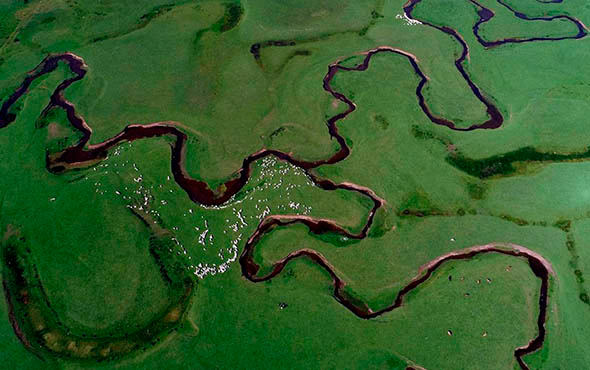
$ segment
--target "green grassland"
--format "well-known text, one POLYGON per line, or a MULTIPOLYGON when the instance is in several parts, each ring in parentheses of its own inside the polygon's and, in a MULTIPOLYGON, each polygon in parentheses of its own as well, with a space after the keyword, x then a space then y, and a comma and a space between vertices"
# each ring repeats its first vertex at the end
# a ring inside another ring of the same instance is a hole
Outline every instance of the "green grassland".
MULTIPOLYGON (((267 282, 253 283, 243 278, 238 259, 247 240, 267 215, 300 215, 331 220, 355 234, 365 225, 374 202, 359 193, 343 190, 323 191, 302 170, 271 156, 254 162, 249 182, 225 205, 208 207, 193 203, 174 181, 170 166, 171 138, 163 137, 120 144, 99 164, 57 175, 46 170, 46 155, 76 143, 80 138, 59 108, 40 118, 53 90, 72 73, 61 63, 57 70, 38 79, 12 110, 18 118, 0 131, 0 240, 4 251, 16 251, 31 273, 31 299, 50 325, 63 330, 31 351, 19 341, 8 319, 9 302, 26 311, 26 303, 1 300, 0 361, 6 369, 153 368, 339 368, 404 369, 409 365, 433 369, 517 369, 514 350, 536 336, 540 282, 523 259, 495 254, 480 255, 470 260, 447 262, 406 297, 402 307, 371 320, 360 319, 334 299, 330 275, 306 257, 290 262, 282 273, 267 282), (62 341, 88 344, 96 336, 104 347, 125 336, 134 347, 100 364, 83 356, 66 356, 62 341), (166 249, 154 244, 154 230, 166 234, 166 249), (188 309, 177 321, 165 318, 179 306, 188 309), (194 285, 187 301, 181 292, 194 285)), ((275 228, 255 246, 254 259, 264 273, 288 254, 303 247, 323 254, 346 284, 346 293, 376 310, 391 304, 396 294, 416 276, 421 266, 446 253, 488 243, 516 243, 539 253, 552 264, 545 344, 524 360, 534 369, 583 369, 590 360, 590 303, 588 282, 590 198, 587 191, 590 78, 583 67, 590 54, 589 39, 534 42, 483 48, 471 30, 478 18, 476 7, 467 0, 421 1, 412 14, 415 19, 456 29, 469 46, 469 57, 463 64, 473 82, 498 106, 505 119, 501 129, 459 132, 431 123, 417 104, 416 88, 420 80, 406 57, 391 53, 374 55, 366 71, 339 71, 330 85, 353 101, 358 109, 337 124, 352 151, 347 160, 313 170, 320 177, 367 186, 385 201, 365 239, 352 240, 335 233, 314 234, 301 224, 275 228)), ((328 158, 340 149, 326 130, 326 119, 347 108, 324 90, 321 82, 332 62, 354 67, 365 59, 360 53, 385 45, 414 54, 428 81, 423 92, 430 111, 464 128, 487 119, 485 107, 474 95, 454 64, 463 49, 453 37, 426 25, 410 24, 403 16, 403 0, 245 1, 114 1, 32 0, 0 2, 0 104, 47 54, 69 51, 83 57, 89 73, 64 93, 93 129, 90 145, 117 135, 127 124, 174 121, 188 137, 186 167, 189 174, 216 188, 234 175, 245 157, 263 148, 277 149, 308 161, 328 158), (250 48, 260 44, 257 59, 250 48)), ((522 21, 495 0, 482 1, 496 16, 479 28, 483 39, 557 37, 577 33, 571 22, 522 21)), ((512 8, 531 16, 567 14, 590 23, 590 7, 581 0, 566 0, 558 4, 506 1, 512 8)), ((1 263, 3 278, 11 287, 21 287, 13 265, 1 263)))
MULTIPOLYGON (((578 31, 576 25, 566 19, 557 19, 550 21, 534 20, 532 21, 516 18, 513 13, 501 5, 496 1, 488 1, 481 1, 482 5, 490 9, 495 13, 495 17, 481 27, 482 37, 487 40, 496 40, 509 37, 529 38, 530 37, 562 37, 570 35, 576 35, 578 31)), ((513 10, 521 11, 519 4, 513 4, 513 10)), ((535 14, 539 16, 544 16, 547 14, 535 14)))

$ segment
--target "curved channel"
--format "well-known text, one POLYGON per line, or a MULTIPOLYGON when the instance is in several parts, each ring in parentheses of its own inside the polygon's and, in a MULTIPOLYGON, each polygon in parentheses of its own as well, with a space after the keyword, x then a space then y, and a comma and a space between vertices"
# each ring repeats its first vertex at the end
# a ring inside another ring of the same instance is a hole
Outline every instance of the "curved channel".
MULTIPOLYGON (((61 152, 47 155, 46 162, 48 170, 58 173, 74 168, 92 165, 106 158, 109 150, 123 142, 167 135, 176 138, 171 145, 171 169, 176 181, 193 201, 205 205, 219 205, 228 201, 246 184, 250 176, 252 163, 267 156, 273 156, 301 168, 318 187, 325 190, 342 189, 359 193, 373 200, 373 206, 361 231, 357 233, 351 233, 333 221, 302 216, 272 216, 264 219, 250 238, 240 258, 243 274, 252 281, 258 281, 255 275, 258 270, 251 257, 254 246, 263 235, 276 226, 285 226, 297 223, 303 224, 316 234, 330 231, 350 238, 361 239, 366 237, 378 209, 384 205, 385 201, 368 188, 347 182, 338 183, 316 176, 311 170, 322 165, 338 163, 348 157, 350 150, 345 139, 338 131, 337 122, 345 118, 357 108, 349 98, 331 88, 331 81, 339 71, 363 71, 367 69, 372 57, 380 53, 394 53, 406 57, 421 80, 415 90, 421 108, 432 122, 462 131, 496 128, 501 125, 503 118, 497 107, 484 97, 477 86, 470 80, 461 64, 468 54, 467 45, 454 30, 442 27, 443 31, 455 35, 463 47, 463 52, 455 64, 477 97, 487 106, 490 119, 483 123, 464 128, 456 127, 454 123, 431 113, 422 94, 422 90, 429 78, 420 70, 416 57, 404 51, 386 46, 367 51, 363 63, 354 67, 345 67, 337 62, 330 65, 323 81, 324 89, 334 97, 347 105, 347 110, 328 119, 327 123, 329 135, 340 144, 340 149, 329 158, 316 161, 307 161, 295 158, 290 154, 275 150, 263 149, 245 158, 243 164, 234 177, 226 182, 224 191, 211 189, 206 182, 195 180, 188 175, 184 166, 187 137, 177 126, 175 122, 161 122, 145 125, 129 125, 117 135, 99 144, 89 145, 92 129, 76 111, 75 106, 64 97, 64 90, 73 83, 84 78, 88 68, 82 58, 72 53, 66 53, 48 56, 34 69, 27 76, 22 83, 0 108, 0 128, 9 125, 16 117, 9 109, 26 93, 34 80, 56 69, 59 62, 65 62, 76 76, 64 80, 55 90, 43 114, 56 107, 64 110, 71 125, 83 134, 79 142, 61 152)), ((522 368, 527 368, 521 356, 541 348, 545 335, 545 322, 547 299, 548 270, 540 267, 546 262, 521 249, 511 250, 488 246, 483 249, 474 249, 457 254, 449 254, 426 269, 426 273, 416 278, 400 292, 392 305, 376 312, 371 311, 367 308, 355 306, 343 291, 344 282, 337 277, 329 263, 318 252, 307 250, 294 252, 281 261, 270 274, 261 279, 267 280, 278 274, 289 260, 302 256, 307 256, 328 271, 333 278, 335 286, 334 295, 337 300, 359 317, 373 318, 399 307, 405 295, 425 281, 445 261, 453 259, 467 259, 481 253, 497 252, 527 259, 536 275, 543 280, 540 300, 539 335, 526 346, 516 350, 515 354, 522 368)))
MULTIPOLYGON (((452 252, 439 257, 420 268, 417 275, 405 286, 398 292, 392 304, 374 312, 364 303, 352 298, 345 291, 346 283, 337 275, 333 266, 318 252, 308 249, 303 249, 292 252, 286 257, 274 263, 272 271, 263 276, 257 276, 260 266, 256 264, 253 257, 255 247, 265 233, 276 227, 285 226, 298 221, 284 220, 279 217, 274 217, 264 221, 256 232, 247 242, 244 250, 240 258, 242 273, 248 280, 257 283, 269 280, 280 274, 287 264, 294 259, 306 257, 324 269, 331 276, 333 285, 333 296, 337 301, 358 317, 364 319, 372 319, 398 308, 402 306, 406 295, 428 280, 436 270, 448 261, 469 259, 479 254, 496 253, 522 258, 527 260, 532 271, 541 281, 539 301, 539 314, 537 318, 537 336, 530 340, 528 344, 517 348, 514 353, 518 363, 522 369, 529 369, 528 365, 524 362, 523 357, 541 348, 545 339, 546 331, 545 325, 547 312, 549 275, 554 273, 550 263, 538 254, 524 247, 514 244, 489 244, 452 252)), ((308 226, 313 233, 319 234, 334 231, 335 225, 327 220, 322 223, 318 222, 308 226)))
POLYGON ((470 0, 478 9, 478 14, 480 18, 473 27, 473 32, 479 43, 486 47, 491 47, 498 46, 509 43, 525 43, 537 41, 556 41, 572 39, 580 39, 588 35, 585 25, 577 19, 568 15, 560 15, 541 17, 530 17, 523 13, 516 11, 508 4, 501 0, 497 0, 498 3, 513 13, 517 18, 532 21, 547 21, 547 22, 559 19, 564 19, 572 23, 577 27, 578 31, 577 35, 556 37, 542 37, 520 38, 509 38, 493 41, 485 41, 479 34, 479 29, 480 25, 487 22, 495 16, 493 11, 485 7, 475 0, 470 0))
POLYGON ((168 290, 166 307, 160 311, 144 326, 124 326, 106 335, 93 335, 86 333, 74 332, 60 320, 59 316, 52 306, 32 257, 32 251, 23 239, 14 237, 2 243, 0 250, 4 293, 7 304, 8 317, 16 335, 23 345, 40 358, 45 359, 43 354, 48 354, 77 361, 93 360, 97 362, 118 360, 137 350, 153 345, 178 328, 189 309, 196 286, 194 275, 186 269, 182 254, 168 253, 174 245, 171 233, 158 227, 152 222, 147 223, 147 218, 131 209, 151 230, 149 241, 149 253, 158 267, 162 279, 168 290))
POLYGON ((117 135, 98 144, 88 145, 93 130, 76 111, 75 106, 64 97, 63 91, 74 82, 82 79, 87 72, 87 67, 82 58, 72 53, 49 55, 27 75, 20 87, 5 101, 0 109, 0 129, 15 121, 16 115, 10 112, 10 108, 25 94, 34 80, 56 69, 60 61, 66 62, 75 76, 62 82, 53 93, 49 104, 43 111, 48 112, 51 108, 58 107, 66 111, 68 120, 73 127, 83 134, 78 143, 58 153, 47 155, 47 170, 57 173, 73 168, 91 165, 106 158, 109 150, 123 142, 162 136, 171 136, 176 139, 172 145, 171 167, 175 180, 193 201, 208 206, 223 204, 234 196, 247 182, 250 176, 252 163, 267 156, 274 156, 281 160, 288 162, 302 169, 316 185, 325 190, 343 189, 358 192, 372 199, 375 205, 370 220, 375 211, 383 204, 383 200, 378 197, 369 189, 351 184, 338 184, 318 177, 309 171, 319 166, 336 163, 348 157, 350 150, 344 137, 339 134, 336 123, 356 109, 355 105, 343 95, 330 89, 330 81, 340 67, 336 65, 330 66, 328 74, 324 80, 324 85, 333 96, 347 104, 348 108, 345 112, 336 115, 328 120, 328 130, 332 138, 336 139, 340 146, 339 150, 329 158, 316 161, 307 161, 298 159, 287 153, 269 149, 263 149, 250 155, 244 159, 242 167, 236 172, 236 176, 224 184, 225 190, 221 192, 213 191, 206 182, 193 179, 186 171, 184 165, 187 135, 176 127, 177 123, 172 121, 160 122, 144 125, 129 125, 117 135))
MULTIPOLYGON (((484 40, 479 34, 479 26, 493 18, 496 14, 490 9, 485 7, 476 0, 467 0, 478 8, 478 12, 479 19, 473 27, 473 32, 476 38, 481 45, 488 48, 513 43, 525 43, 537 41, 557 41, 571 39, 580 39, 588 35, 588 31, 586 27, 580 20, 568 15, 560 15, 541 17, 530 17, 523 13, 516 11, 509 5, 502 0, 495 0, 501 5, 507 9, 520 19, 532 21, 552 21, 556 19, 565 19, 576 25, 578 32, 576 35, 559 37, 542 37, 520 38, 508 38, 500 40, 490 41, 484 40)), ((409 0, 404 6, 404 11, 408 18, 416 20, 426 25, 446 33, 452 36, 463 45, 464 49, 467 49, 467 45, 457 31, 449 27, 443 26, 438 26, 432 23, 419 19, 413 18, 412 13, 416 5, 423 0, 409 0)))

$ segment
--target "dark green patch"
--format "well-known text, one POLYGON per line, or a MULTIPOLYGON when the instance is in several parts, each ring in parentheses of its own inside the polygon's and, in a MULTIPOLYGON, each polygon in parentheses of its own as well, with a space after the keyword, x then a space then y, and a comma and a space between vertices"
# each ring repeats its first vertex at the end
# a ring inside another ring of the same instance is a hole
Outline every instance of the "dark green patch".
POLYGON ((365 27, 358 31, 358 35, 361 36, 361 37, 366 35, 369 29, 369 27, 365 27))
POLYGON ((111 32, 98 36, 94 37, 91 41, 93 43, 102 41, 122 36, 136 30, 143 28, 149 24, 153 20, 169 12, 174 8, 175 4, 163 4, 165 5, 160 5, 153 8, 147 13, 143 15, 137 20, 136 25, 130 28, 129 29, 111 32))
POLYGON ((412 125, 411 128, 411 133, 415 138, 423 140, 430 139, 434 139, 435 137, 433 133, 429 131, 421 129, 420 127, 416 125, 412 125))
POLYGON ((423 140, 431 140, 433 139, 438 141, 442 144, 446 146, 448 146, 452 144, 450 140, 435 135, 430 131, 426 129, 424 129, 417 125, 412 125, 411 128, 411 133, 416 139, 423 140))
MULTIPOLYGON (((576 246, 573 233, 568 233, 566 237, 566 244, 568 248, 568 250, 575 252, 576 250, 576 246)), ((576 259, 578 259, 580 257, 576 255, 576 259)))
POLYGON ((53 108, 55 109, 51 109, 44 111, 42 115, 36 120, 35 124, 35 128, 38 129, 46 128, 49 124, 50 123, 55 121, 59 119, 60 117, 60 111, 62 111, 57 108, 53 108))
POLYGON ((298 49, 300 50, 296 50, 293 54, 295 56, 308 56, 312 55, 312 52, 310 50, 304 49, 298 49))
POLYGON ((419 191, 412 194, 402 203, 397 212, 397 215, 401 217, 421 217, 441 215, 445 215, 447 214, 435 206, 425 193, 419 191))
POLYGON ((285 126, 281 126, 272 132, 269 136, 271 138, 272 138, 278 135, 284 131, 286 130, 286 128, 285 126))
POLYGON ((368 232, 368 237, 373 238, 379 238, 386 234, 387 232, 391 230, 391 225, 387 224, 388 219, 387 215, 392 215, 388 212, 378 211, 373 220, 373 223, 371 227, 368 232))
POLYGON ((529 225, 529 222, 523 219, 519 218, 504 214, 503 214, 499 216, 501 219, 511 222, 512 222, 520 226, 524 226, 529 225))
POLYGON ((347 146, 351 149, 353 148, 354 144, 351 138, 347 137, 345 139, 347 146))
POLYGON ((571 220, 560 220, 556 222, 555 222, 553 226, 558 228, 567 233, 569 233, 571 229, 571 220))
POLYGON ((569 262, 570 267, 574 270, 574 273, 579 292, 579 299, 586 304, 590 305, 590 300, 587 293, 586 289, 584 285, 585 279, 583 275, 583 271, 579 267, 579 260, 580 258, 576 250, 576 244, 572 233, 569 232, 571 225, 571 221, 559 221, 562 230, 567 230, 566 243, 566 247, 571 256, 571 260, 569 262))
POLYGON ((141 16, 140 18, 140 22, 138 23, 146 23, 146 24, 157 17, 162 15, 170 11, 174 6, 174 4, 165 4, 153 8, 147 13, 141 16))
POLYGON ((557 162, 581 160, 590 158, 590 150, 566 154, 562 154, 553 152, 540 152, 531 147, 525 147, 514 151, 497 155, 482 159, 476 160, 466 157, 459 152, 455 152, 446 157, 447 162, 458 169, 472 176, 483 179, 495 176, 506 176, 518 172, 514 165, 517 162, 557 162))
POLYGON ((583 272, 581 270, 577 269, 574 272, 576 276, 576 280, 579 284, 583 284, 585 280, 584 281, 583 272))
POLYGON ((43 19, 42 19, 40 23, 42 24, 46 24, 51 23, 56 20, 56 17, 54 16, 50 16, 48 17, 47 17, 43 19))
POLYGON ((383 18, 384 16, 378 12, 374 10, 371 12, 371 16, 373 20, 380 19, 378 18, 383 18))
POLYGON ((341 289, 340 293, 344 300, 348 301, 350 303, 354 306, 360 309, 366 313, 369 313, 369 306, 360 298, 347 286, 346 286, 342 289, 341 289))
POLYGON ((484 197, 487 190, 487 185, 481 182, 469 182, 468 181, 467 186, 468 193, 472 199, 477 200, 482 200, 484 197))
POLYGON ((236 27, 240 21, 244 10, 240 3, 230 3, 226 4, 226 8, 223 17, 217 22, 213 25, 211 29, 216 32, 221 33, 226 32, 236 27))
POLYGON ((373 117, 374 122, 375 122, 378 124, 380 128, 384 130, 388 128, 390 124, 386 118, 383 116, 378 114, 373 117))
POLYGON ((285 267, 281 274, 283 279, 283 280, 288 281, 292 279, 292 278, 296 278, 296 275, 295 270, 291 267, 285 267))

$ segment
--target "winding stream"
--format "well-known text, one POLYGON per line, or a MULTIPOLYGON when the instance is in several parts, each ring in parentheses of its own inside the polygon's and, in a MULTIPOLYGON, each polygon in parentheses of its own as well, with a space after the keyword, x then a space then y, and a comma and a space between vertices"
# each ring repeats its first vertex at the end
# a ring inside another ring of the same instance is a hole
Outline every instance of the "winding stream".
POLYGON ((485 41, 479 34, 479 29, 480 25, 487 22, 494 17, 495 14, 489 9, 485 7, 475 0, 470 0, 471 3, 478 7, 478 14, 480 18, 473 27, 473 32, 479 43, 486 47, 492 47, 510 43, 524 43, 536 41, 555 41, 571 39, 580 39, 588 35, 587 29, 583 23, 577 19, 568 15, 560 15, 541 17, 530 17, 523 13, 517 11, 503 1, 501 0, 497 0, 498 3, 513 13, 517 17, 520 19, 534 21, 552 21, 558 19, 565 19, 572 23, 577 27, 578 31, 577 35, 557 37, 542 37, 520 38, 509 38, 493 41, 485 41))
MULTIPOLYGON (((541 348, 546 335, 545 325, 547 312, 549 275, 554 273, 550 263, 538 254, 524 247, 513 244, 503 245, 494 243, 470 248, 460 251, 456 251, 443 255, 421 267, 417 275, 404 287, 399 291, 392 304, 377 311, 371 310, 366 304, 360 305, 344 291, 346 284, 336 273, 334 267, 318 252, 308 249, 302 249, 291 253, 286 257, 274 263, 272 271, 265 276, 257 276, 260 267, 254 262, 253 254, 256 245, 264 234, 274 227, 279 226, 285 226, 292 223, 277 217, 262 225, 247 242, 240 259, 243 275, 249 280, 256 283, 270 280, 279 274, 291 260, 303 257, 309 258, 324 269, 331 276, 334 288, 333 293, 336 300, 361 319, 371 319, 401 307, 405 296, 430 278, 435 271, 447 261, 469 259, 479 254, 496 253, 522 258, 527 260, 532 271, 541 281, 539 301, 539 314, 537 318, 537 326, 538 334, 527 345, 516 348, 514 355, 522 369, 529 369, 522 357, 541 348)), ((329 226, 324 227, 320 222, 308 226, 313 233, 322 233, 334 230, 329 226)))
MULTIPOLYGON (((273 156, 301 168, 314 184, 324 190, 342 189, 359 193, 373 200, 373 206, 361 231, 357 233, 350 232, 331 220, 300 216, 273 215, 263 219, 252 236, 248 240, 240 257, 240 263, 243 275, 252 282, 266 281, 278 275, 289 261, 301 257, 309 258, 329 273, 333 281, 335 299, 359 318, 371 319, 400 307, 406 295, 429 279, 437 268, 447 261, 452 260, 468 259, 480 254, 498 253, 528 260, 532 272, 541 280, 539 304, 539 315, 537 321, 538 334, 525 346, 517 348, 514 354, 521 368, 529 369, 522 357, 542 347, 545 337, 545 325, 547 308, 549 276, 552 272, 550 264, 537 254, 525 248, 513 244, 501 246, 490 244, 450 253, 438 258, 424 266, 410 283, 400 290, 392 304, 374 312, 365 303, 361 304, 344 292, 345 282, 336 275, 335 270, 323 256, 316 251, 305 249, 299 250, 274 263, 272 271, 264 276, 257 276, 260 267, 253 261, 253 250, 262 237, 276 227, 283 227, 298 223, 303 224, 314 234, 331 232, 353 239, 362 239, 366 237, 378 210, 386 202, 369 188, 346 182, 338 183, 316 176, 312 170, 320 166, 339 162, 349 157, 350 149, 345 139, 338 131, 337 122, 345 118, 356 109, 355 104, 343 94, 333 89, 330 83, 339 71, 363 71, 368 68, 372 57, 380 53, 394 53, 407 58, 420 80, 415 92, 420 106, 431 122, 459 131, 469 131, 477 129, 495 129, 502 125, 503 117, 496 105, 482 93, 465 71, 462 63, 469 57, 469 49, 465 41, 455 29, 420 21, 428 26, 433 27, 453 37, 464 49, 455 62, 456 67, 475 95, 486 107, 489 119, 465 128, 457 127, 454 122, 433 114, 426 103, 423 90, 429 78, 422 72, 415 55, 386 45, 367 51, 362 63, 354 67, 346 67, 336 62, 330 65, 323 81, 324 90, 347 106, 346 110, 328 119, 327 123, 329 135, 340 144, 340 149, 330 157, 316 161, 306 161, 277 150, 263 149, 246 157, 236 175, 218 189, 211 189, 207 183, 190 177, 185 167, 187 135, 178 128, 178 123, 170 121, 141 125, 129 125, 117 135, 98 144, 89 145, 92 129, 76 111, 75 106, 64 97, 64 91, 73 83, 83 79, 87 72, 87 66, 82 58, 72 53, 49 55, 34 69, 28 73, 22 83, 0 108, 0 128, 7 126, 17 118, 10 110, 28 90, 34 80, 55 70, 60 62, 66 63, 75 76, 65 80, 55 89, 43 114, 56 107, 64 110, 71 125, 83 135, 79 142, 61 152, 48 155, 46 165, 49 171, 59 173, 74 168, 92 165, 106 158, 110 149, 123 142, 168 135, 176 139, 171 145, 171 169, 175 180, 193 201, 208 206, 224 204, 240 191, 249 180, 252 164, 256 161, 268 156, 273 156)), ((499 0, 501 4, 514 12, 517 17, 528 20, 548 20, 565 18, 577 24, 579 31, 578 35, 571 37, 551 38, 511 39, 488 42, 482 40, 477 33, 480 25, 493 17, 493 12, 473 0, 469 0, 480 8, 478 12, 480 19, 473 28, 479 42, 488 47, 507 43, 580 38, 587 35, 585 27, 573 17, 557 16, 542 18, 530 18, 515 11, 499 0)), ((405 13, 411 20, 413 8, 422 0, 410 0, 404 7, 405 13)), ((259 57, 260 43, 256 49, 253 45, 252 54, 259 57)), ((270 45, 283 46, 281 41, 270 45)))
MULTIPOLYGON (((374 318, 401 306, 405 295, 427 280, 438 267, 448 260, 467 259, 479 254, 494 252, 527 259, 535 275, 542 280, 539 304, 538 335, 528 345, 517 349, 514 354, 522 368, 527 368, 521 357, 540 348, 544 342, 547 301, 547 291, 549 270, 548 263, 539 256, 521 247, 517 249, 503 249, 489 245, 443 256, 427 265, 424 273, 415 278, 399 292, 393 304, 378 311, 372 311, 366 306, 359 306, 342 290, 346 283, 338 277, 327 260, 317 252, 305 249, 294 252, 274 264, 272 272, 264 277, 257 277, 258 267, 252 257, 254 248, 262 236, 277 226, 285 226, 297 223, 305 224, 314 234, 332 232, 354 239, 362 239, 366 237, 378 209, 386 203, 370 189, 347 182, 337 184, 330 180, 317 177, 310 170, 322 165, 336 163, 348 157, 350 150, 343 136, 339 134, 336 123, 354 111, 357 107, 347 97, 331 88, 330 82, 338 71, 362 71, 368 68, 371 57, 382 52, 390 52, 406 56, 421 79, 416 92, 423 110, 434 122, 456 129, 452 122, 433 116, 429 111, 420 92, 428 79, 420 70, 416 59, 413 55, 391 47, 380 47, 367 52, 363 63, 355 67, 345 67, 336 63, 330 65, 323 81, 324 89, 337 99, 348 105, 347 110, 330 118, 327 123, 330 135, 338 141, 341 147, 331 158, 311 162, 297 159, 289 154, 274 150, 263 149, 247 157, 238 173, 239 177, 226 181, 224 192, 216 193, 204 182, 193 179, 187 174, 183 165, 186 154, 186 144, 187 136, 170 122, 160 122, 147 125, 130 125, 114 137, 96 145, 88 145, 93 129, 76 112, 74 105, 65 99, 63 91, 74 82, 82 79, 88 69, 82 58, 72 53, 48 56, 26 77, 20 87, 5 101, 0 110, 0 127, 5 127, 17 118, 9 112, 11 106, 21 98, 35 79, 56 69, 60 60, 67 63, 75 76, 64 81, 57 87, 45 112, 54 107, 65 109, 70 124, 84 134, 79 142, 60 153, 46 157, 48 170, 59 172, 75 167, 91 165, 107 156, 108 150, 122 142, 167 135, 177 138, 172 145, 171 165, 175 180, 186 192, 193 201, 206 205, 218 205, 227 201, 241 189, 249 179, 252 163, 267 156, 272 155, 301 168, 317 186, 325 190, 343 189, 360 193, 370 198, 374 205, 362 230, 358 233, 351 233, 331 220, 317 219, 306 216, 291 216, 279 215, 269 216, 262 221, 247 242, 240 259, 243 275, 251 281, 258 282, 271 279, 280 273, 289 261, 299 257, 308 257, 327 271, 333 279, 335 299, 357 316, 366 319, 374 318)), ((489 128, 489 122, 468 128, 489 128)), ((498 112, 492 104, 492 112, 498 112)), ((496 122, 493 114, 490 122, 496 122)))
MULTIPOLYGON (((495 0, 501 5, 507 9, 520 19, 532 21, 551 21, 557 19, 564 19, 575 24, 578 30, 577 34, 572 36, 554 37, 509 38, 492 41, 485 41, 479 34, 479 29, 480 25, 487 22, 493 18, 496 14, 490 9, 485 7, 476 0, 467 0, 478 8, 478 14, 480 18, 473 27, 473 32, 479 43, 485 47, 491 47, 514 43, 523 43, 537 41, 555 41, 571 39, 580 39, 588 35, 588 30, 584 24, 579 20, 568 15, 560 15, 541 17, 530 17, 523 13, 516 11, 502 0, 495 0)), ((443 26, 438 26, 432 23, 419 19, 413 18, 412 13, 416 5, 423 0, 409 0, 404 6, 404 11, 407 17, 411 19, 420 21, 421 23, 446 33, 450 35, 458 41, 465 49, 464 54, 468 54, 467 45, 463 39, 456 30, 443 26)), ((463 55, 464 60, 466 55, 463 55)))

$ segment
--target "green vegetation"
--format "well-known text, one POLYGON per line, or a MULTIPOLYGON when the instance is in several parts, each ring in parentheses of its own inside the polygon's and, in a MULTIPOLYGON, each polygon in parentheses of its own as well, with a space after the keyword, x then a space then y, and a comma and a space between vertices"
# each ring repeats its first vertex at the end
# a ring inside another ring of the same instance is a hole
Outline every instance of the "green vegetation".
POLYGON ((154 236, 150 237, 150 252, 159 268, 163 279, 169 287, 169 305, 145 326, 117 327, 115 331, 108 336, 84 333, 80 334, 64 325, 49 301, 39 274, 31 257, 32 250, 26 246, 25 238, 9 237, 4 244, 2 256, 3 262, 4 292, 7 298, 11 322, 17 335, 23 344, 39 355, 40 350, 46 351, 53 357, 77 360, 91 360, 98 361, 118 359, 140 348, 145 349, 158 343, 162 338, 171 333, 182 320, 190 302, 195 284, 191 275, 186 266, 172 251, 173 244, 169 235, 154 236))
MULTIPOLYGON (((360 233, 374 204, 366 195, 343 189, 326 191, 315 185, 305 171, 271 156, 254 162, 248 183, 226 204, 212 208, 193 203, 175 181, 171 169, 171 138, 161 137, 124 143, 109 151, 106 160, 58 175, 47 171, 47 156, 76 144, 80 139, 62 108, 45 109, 55 88, 73 73, 60 63, 55 71, 36 80, 10 111, 17 119, 0 130, 0 230, 5 298, 0 305, 0 359, 6 368, 32 369, 45 368, 253 368, 346 368, 515 369, 514 351, 536 335, 540 283, 524 259, 492 254, 443 264, 427 281, 408 294, 401 308, 369 321, 358 318, 333 297, 332 277, 307 257, 290 262, 282 273, 267 282, 253 283, 244 278, 238 261, 244 245, 264 218, 274 214, 328 219, 352 233, 360 233), (11 310, 25 340, 19 341, 8 315, 11 310)), ((365 239, 355 240, 333 232, 314 234, 301 223, 276 228, 263 236, 253 252, 260 276, 271 271, 273 263, 304 247, 322 254, 346 285, 344 295, 374 310, 390 305, 396 294, 416 276, 423 265, 447 253, 489 243, 518 243, 540 254, 552 264, 545 345, 523 359, 534 369, 585 368, 590 361, 590 297, 588 282, 590 195, 587 189, 590 160, 588 133, 590 78, 583 67, 590 56, 589 38, 483 47, 473 33, 478 9, 468 0, 421 1, 411 15, 418 20, 456 29, 470 49, 463 66, 474 83, 497 105, 505 119, 500 129, 460 132, 432 124, 418 104, 416 89, 420 80, 406 57, 390 53, 375 54, 366 71, 339 71, 330 86, 353 101, 357 109, 336 125, 352 152, 345 160, 311 170, 312 174, 339 183, 353 183, 370 189, 384 200, 365 239)), ((459 41, 437 29, 407 21, 400 0, 196 1, 147 0, 133 1, 32 0, 0 3, 0 105, 17 88, 24 78, 48 53, 73 52, 87 62, 88 74, 64 92, 93 130, 89 146, 108 140, 132 123, 169 122, 188 136, 185 168, 190 176, 221 190, 249 155, 263 148, 278 150, 307 161, 329 158, 341 148, 326 130, 326 120, 347 108, 321 85, 331 63, 357 67, 366 51, 385 44, 413 54, 428 80, 423 92, 430 111, 464 128, 488 119, 485 107, 475 96, 454 63, 463 50, 459 41)), ((570 21, 523 21, 495 0, 479 1, 496 15, 479 28, 483 39, 561 37, 577 33, 570 21)), ((502 0, 529 16, 570 15, 590 25, 590 5, 575 0, 546 4, 535 1, 502 0)))

